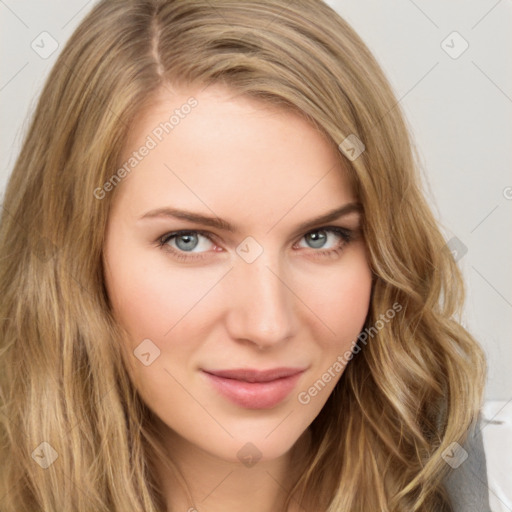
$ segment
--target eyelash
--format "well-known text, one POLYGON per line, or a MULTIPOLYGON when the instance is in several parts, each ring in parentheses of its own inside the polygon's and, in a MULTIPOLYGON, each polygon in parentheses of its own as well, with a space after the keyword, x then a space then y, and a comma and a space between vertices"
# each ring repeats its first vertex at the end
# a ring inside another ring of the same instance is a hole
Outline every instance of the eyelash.
MULTIPOLYGON (((215 243, 209 233, 201 230, 181 230, 165 234, 158 239, 158 246, 163 250, 172 254, 177 259, 181 261, 194 261, 201 260, 207 257, 205 253, 190 253, 178 250, 168 245, 169 241, 182 235, 189 234, 198 234, 205 237, 213 243, 215 243)), ((335 226, 325 226, 309 231, 303 235, 301 239, 305 237, 306 235, 323 231, 336 234, 342 239, 337 247, 325 250, 311 248, 315 254, 315 257, 326 257, 334 258, 340 255, 345 246, 353 240, 355 234, 353 230, 342 228, 335 226)))

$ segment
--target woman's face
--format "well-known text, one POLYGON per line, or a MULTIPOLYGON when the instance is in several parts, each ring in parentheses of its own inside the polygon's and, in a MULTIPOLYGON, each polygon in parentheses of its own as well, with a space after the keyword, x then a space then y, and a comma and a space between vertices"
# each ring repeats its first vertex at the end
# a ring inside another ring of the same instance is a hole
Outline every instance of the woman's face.
POLYGON ((319 413, 347 364, 346 352, 363 328, 370 301, 371 275, 360 231, 360 214, 355 196, 336 150, 312 126, 294 113, 278 110, 256 100, 236 96, 227 89, 213 85, 204 91, 165 92, 134 124, 120 167, 126 163, 124 171, 103 188, 106 195, 117 184, 104 247, 106 285, 116 317, 130 335, 123 341, 129 361, 131 378, 145 402, 168 428, 169 435, 225 460, 274 459, 288 451, 319 413), (315 221, 341 208, 339 215, 315 221))

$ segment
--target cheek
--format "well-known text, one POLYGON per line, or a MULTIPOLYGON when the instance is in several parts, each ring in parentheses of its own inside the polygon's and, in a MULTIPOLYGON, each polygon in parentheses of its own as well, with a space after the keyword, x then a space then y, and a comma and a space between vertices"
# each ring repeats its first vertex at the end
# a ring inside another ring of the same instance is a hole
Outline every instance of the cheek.
POLYGON ((163 405, 173 410, 186 410, 187 398, 178 384, 187 370, 187 365, 196 349, 193 333, 181 329, 194 316, 193 306, 204 294, 205 284, 198 283, 199 279, 195 276, 192 284, 189 273, 173 269, 159 261, 155 261, 147 252, 135 247, 112 244, 106 252, 106 261, 109 269, 105 276, 108 292, 116 320, 126 332, 126 338, 122 340, 121 350, 132 381, 145 402, 157 415, 163 405))
POLYGON ((297 394, 297 400, 308 412, 312 419, 320 412, 350 361, 356 352, 354 347, 363 328, 368 312, 371 298, 372 282, 372 273, 365 257, 359 252, 357 257, 346 260, 344 266, 316 281, 316 285, 310 292, 308 304, 317 317, 309 323, 313 327, 310 331, 312 337, 315 341, 315 348, 310 347, 312 358, 312 371, 297 394))
POLYGON ((307 304, 317 319, 317 324, 324 334, 318 336, 323 348, 330 349, 331 353, 343 349, 356 339, 363 327, 368 311, 371 297, 372 281, 372 274, 363 251, 358 249, 348 257, 340 267, 317 275, 315 280, 304 284, 302 294, 306 299, 307 304))
POLYGON ((201 279, 200 275, 167 266, 161 257, 152 257, 143 251, 138 251, 134 248, 128 248, 124 256, 113 250, 109 255, 110 272, 106 280, 110 299, 117 319, 125 328, 130 335, 132 343, 136 344, 146 338, 162 339, 183 318, 187 315, 208 289, 208 279, 201 279))
POLYGON ((223 275, 223 270, 184 269, 169 263, 157 247, 149 251, 135 244, 125 243, 130 238, 126 235, 112 238, 106 246, 105 259, 109 270, 105 275, 108 292, 116 320, 127 333, 121 348, 132 380, 149 405, 153 404, 157 411, 159 402, 164 399, 168 405, 182 406, 183 393, 177 382, 183 382, 194 363, 194 356, 210 332, 209 323, 216 311, 205 311, 206 297, 223 275))

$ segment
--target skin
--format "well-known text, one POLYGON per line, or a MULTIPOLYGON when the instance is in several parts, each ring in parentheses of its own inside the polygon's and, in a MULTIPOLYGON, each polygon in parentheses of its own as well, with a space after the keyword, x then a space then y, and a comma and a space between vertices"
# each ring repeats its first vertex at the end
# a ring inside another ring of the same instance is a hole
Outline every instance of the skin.
POLYGON ((156 127, 193 95, 199 103, 134 169, 116 188, 106 234, 104 252, 106 285, 115 316, 128 333, 124 346, 131 378, 145 403, 158 417, 158 427, 165 440, 166 449, 188 483, 193 502, 189 500, 171 472, 158 462, 163 491, 172 510, 271 512, 282 509, 286 492, 303 470, 300 465, 309 443, 309 426, 320 411, 343 371, 339 371, 307 405, 298 402, 298 393, 308 389, 347 350, 363 328, 370 301, 371 275, 364 241, 358 232, 360 217, 358 211, 301 232, 297 226, 341 206, 357 202, 335 146, 299 115, 241 96, 219 85, 203 90, 191 87, 183 91, 162 91, 135 121, 126 144, 124 159, 141 146, 156 127), (214 389, 199 369, 272 368, 284 366, 306 368, 291 395, 271 409, 248 409, 232 403, 214 389), (166 206, 223 218, 239 228, 234 232, 164 216, 140 219, 148 212, 166 206), (196 235, 188 252, 182 236, 159 246, 158 239, 177 230, 204 230, 212 239, 196 235), (250 235, 264 251, 250 264, 237 253, 237 247, 250 235), (133 353, 145 338, 160 350, 160 355, 146 367, 133 353), (242 463, 236 454, 249 442, 262 456, 252 468, 242 463), (334 226, 353 231, 353 239, 347 243, 341 236, 318 228, 334 226), (179 260, 169 249, 169 245, 190 260, 179 260), (312 241, 308 233, 327 238, 312 241))

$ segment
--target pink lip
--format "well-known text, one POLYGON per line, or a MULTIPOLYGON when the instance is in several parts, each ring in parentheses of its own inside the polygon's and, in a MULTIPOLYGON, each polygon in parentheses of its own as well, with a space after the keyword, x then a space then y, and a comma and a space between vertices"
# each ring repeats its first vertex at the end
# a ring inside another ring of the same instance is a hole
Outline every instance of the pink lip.
POLYGON ((202 370, 214 387, 223 395, 239 406, 251 409, 266 409, 274 407, 285 399, 294 388, 304 369, 300 368, 277 368, 263 371, 248 369, 220 370, 202 370))

